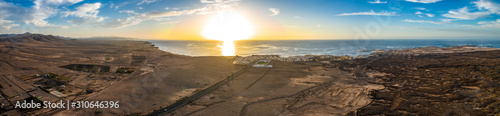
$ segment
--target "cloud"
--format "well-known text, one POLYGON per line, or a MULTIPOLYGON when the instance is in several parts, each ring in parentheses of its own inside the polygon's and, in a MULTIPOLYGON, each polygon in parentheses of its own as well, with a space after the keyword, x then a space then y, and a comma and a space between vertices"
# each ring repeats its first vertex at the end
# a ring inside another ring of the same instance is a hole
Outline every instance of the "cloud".
POLYGON ((149 20, 154 20, 160 18, 168 17, 173 16, 189 15, 198 14, 204 14, 211 13, 211 11, 210 11, 205 8, 197 8, 199 9, 194 9, 178 11, 166 11, 162 12, 158 11, 152 11, 144 13, 135 13, 134 11, 124 10, 120 12, 125 13, 129 13, 134 15, 124 19, 116 19, 112 21, 102 24, 103 27, 110 28, 123 28, 129 26, 135 25, 141 23, 142 21, 149 20))
POLYGON ((26 24, 32 24, 37 27, 46 28, 59 28, 66 29, 70 27, 64 26, 48 23, 46 19, 55 15, 57 15, 60 10, 59 7, 62 6, 66 6, 81 2, 82 0, 33 0, 33 6, 27 7, 18 6, 14 4, 2 1, 0 1, 0 19, 2 19, 2 27, 10 29, 12 27, 18 26, 18 24, 9 24, 15 22, 22 22, 26 24))
POLYGON ((347 13, 343 13, 335 16, 349 16, 364 15, 370 15, 385 16, 396 16, 395 12, 382 11, 377 13, 378 12, 374 12, 372 9, 370 12, 363 12, 347 13))
POLYGON ((500 19, 495 20, 497 21, 482 21, 477 23, 483 27, 496 28, 500 28, 500 19))
POLYGON ((119 11, 119 13, 123 13, 134 14, 138 14, 134 11, 132 10, 121 10, 123 11, 119 11))
POLYGON ((467 20, 472 20, 480 18, 484 18, 490 16, 490 12, 483 11, 473 12, 469 12, 468 8, 466 7, 464 7, 457 10, 452 10, 447 12, 449 13, 442 15, 445 17, 458 19, 467 20))
POLYGON ((428 11, 426 8, 420 7, 417 7, 413 9, 422 10, 428 11))
POLYGON ((299 16, 295 16, 292 18, 297 19, 302 18, 299 16))
POLYGON ((416 14, 420 17, 424 17, 421 15, 423 14, 429 17, 433 17, 436 15, 428 13, 423 13, 419 11, 418 11, 414 14, 416 14))
POLYGON ((368 3, 373 4, 383 4, 387 3, 387 1, 383 1, 383 2, 379 0, 374 0, 376 1, 368 1, 368 3))
POLYGON ((116 10, 123 6, 128 5, 126 4, 131 4, 128 2, 125 2, 121 3, 117 5, 112 5, 111 7, 115 6, 114 7, 114 10, 116 10))
POLYGON ((23 20, 26 24, 32 24, 37 27, 48 28, 59 28, 66 29, 70 27, 66 26, 63 26, 52 24, 44 20, 46 19, 57 14, 60 9, 58 8, 62 5, 71 5, 80 2, 84 0, 35 0, 33 3, 35 4, 30 8, 32 9, 25 9, 27 14, 13 14, 16 15, 20 15, 24 17, 23 20))
POLYGON ((419 3, 435 3, 443 0, 406 0, 404 1, 419 3))
POLYGON ((480 0, 473 2, 475 5, 479 10, 483 10, 483 9, 487 10, 492 13, 496 13, 496 14, 500 15, 500 4, 493 2, 490 0, 480 0))
POLYGON ((275 16, 279 14, 280 10, 276 8, 269 8, 268 10, 272 12, 274 14, 268 15, 271 16, 275 16))
POLYGON ((60 5, 63 4, 73 4, 78 3, 84 1, 82 0, 35 0, 35 4, 39 3, 50 4, 60 5))
POLYGON ((86 3, 82 5, 75 8, 77 10, 73 11, 69 11, 63 12, 63 17, 74 16, 74 17, 78 17, 77 19, 73 19, 68 22, 79 25, 94 22, 102 22, 104 19, 104 17, 102 17, 98 16, 99 10, 102 4, 98 2, 94 3, 86 3))
POLYGON ((23 21, 27 19, 26 15, 31 14, 32 12, 32 10, 29 10, 19 6, 14 5, 14 4, 2 1, 0 1, 0 19, 6 19, 18 21, 23 21))
POLYGON ((459 19, 441 19, 441 22, 449 23, 450 22, 458 20, 459 19))
POLYGON ((170 22, 165 22, 159 24, 172 24, 179 23, 179 21, 168 21, 170 22))
POLYGON ((490 0, 479 0, 471 3, 480 11, 472 12, 470 12, 467 6, 456 10, 451 10, 447 12, 449 13, 442 15, 445 17, 458 19, 467 20, 472 20, 476 19, 483 18, 490 16, 491 14, 495 14, 500 15, 500 4, 493 2, 490 0))
POLYGON ((5 29, 10 30, 11 27, 15 27, 20 25, 18 24, 13 24, 14 21, 8 20, 0 19, 0 27, 3 27, 5 29))
POLYGON ((137 5, 148 4, 160 1, 162 0, 142 0, 141 2, 137 3, 137 5))
MULTIPOLYGON (((111 28, 122 28, 130 26, 139 24, 143 21, 150 20, 158 20, 166 18, 173 16, 190 15, 200 15, 211 14, 224 9, 233 7, 237 5, 238 4, 234 3, 240 0, 202 0, 199 2, 206 4, 204 7, 192 9, 185 10, 169 11, 151 11, 144 13, 138 13, 125 10, 120 12, 125 13, 134 14, 129 17, 122 19, 116 19, 109 22, 103 23, 101 25, 102 27, 111 28)), ((173 8, 171 8, 175 10, 177 9, 173 8)))
POLYGON ((437 22, 425 20, 414 20, 406 19, 404 20, 403 21, 403 22, 418 23, 423 23, 438 24, 443 24, 446 22, 437 22))
POLYGON ((111 28, 121 28, 129 26, 138 24, 144 20, 138 19, 135 18, 137 17, 129 17, 125 19, 116 19, 110 22, 104 23, 103 22, 102 27, 111 28))
POLYGON ((427 14, 429 13, 425 14, 426 15, 429 17, 434 17, 436 15, 434 14, 427 14))
POLYGON ((241 0, 200 0, 201 3, 209 3, 207 4, 219 3, 232 2, 236 2, 241 0))

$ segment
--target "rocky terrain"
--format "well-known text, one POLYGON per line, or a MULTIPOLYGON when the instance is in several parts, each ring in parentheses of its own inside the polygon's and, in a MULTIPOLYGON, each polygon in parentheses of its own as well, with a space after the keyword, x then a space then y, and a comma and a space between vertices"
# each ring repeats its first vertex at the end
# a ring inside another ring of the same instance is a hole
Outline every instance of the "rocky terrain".
POLYGON ((388 54, 377 57, 373 57, 365 59, 358 59, 350 61, 335 62, 334 64, 342 69, 354 72, 359 80, 364 80, 372 83, 385 85, 384 89, 371 91, 370 96, 374 101, 370 104, 355 111, 351 114, 362 115, 500 115, 500 51, 495 50, 493 51, 463 52, 459 53, 448 53, 402 54, 388 54))

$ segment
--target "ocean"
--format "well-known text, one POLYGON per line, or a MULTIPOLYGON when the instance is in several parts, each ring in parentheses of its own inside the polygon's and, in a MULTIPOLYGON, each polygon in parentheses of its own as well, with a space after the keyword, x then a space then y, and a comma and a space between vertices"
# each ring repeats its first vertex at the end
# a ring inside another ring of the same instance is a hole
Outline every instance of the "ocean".
MULTIPOLYGON (((500 48, 500 40, 490 39, 431 39, 404 39, 400 40, 245 40, 235 41, 233 50, 234 55, 246 56, 251 55, 276 55, 285 56, 320 55, 329 55, 342 56, 346 55, 351 56, 367 55, 372 53, 375 50, 393 50, 414 48, 421 47, 429 47, 433 46, 438 47, 459 46, 468 45, 475 45, 479 47, 485 47, 500 48)), ((198 41, 188 40, 149 40, 156 46, 165 51, 177 54, 193 56, 221 56, 222 54, 223 48, 228 49, 224 46, 222 41, 202 40, 198 41)))

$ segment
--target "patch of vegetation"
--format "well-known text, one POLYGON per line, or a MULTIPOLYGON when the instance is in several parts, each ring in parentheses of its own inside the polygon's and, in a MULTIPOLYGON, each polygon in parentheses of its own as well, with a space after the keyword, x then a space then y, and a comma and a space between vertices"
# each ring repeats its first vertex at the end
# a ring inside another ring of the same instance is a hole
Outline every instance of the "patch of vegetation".
POLYGON ((267 65, 267 62, 259 62, 256 64, 263 65, 267 65))
POLYGON ((46 73, 48 74, 44 74, 42 77, 53 79, 58 80, 62 80, 66 81, 70 79, 70 77, 66 77, 66 76, 59 75, 52 73, 46 73))
POLYGON ((102 73, 109 72, 110 70, 110 66, 98 65, 81 64, 69 64, 71 65, 60 66, 61 68, 65 68, 73 70, 87 72, 98 73, 102 73))
POLYGON ((135 71, 134 70, 133 68, 118 68, 116 71, 116 73, 125 73, 129 74, 135 71))
POLYGON ((39 77, 43 78, 35 82, 35 84, 38 84, 43 86, 41 87, 43 90, 47 90, 51 89, 55 87, 58 87, 65 84, 70 78, 65 76, 58 75, 53 73, 48 73, 44 74, 39 76, 39 77))

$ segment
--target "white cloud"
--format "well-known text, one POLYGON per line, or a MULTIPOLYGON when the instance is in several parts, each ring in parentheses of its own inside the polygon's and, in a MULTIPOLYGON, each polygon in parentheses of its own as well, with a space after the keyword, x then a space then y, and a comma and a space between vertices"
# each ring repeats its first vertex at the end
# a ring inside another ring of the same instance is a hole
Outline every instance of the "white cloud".
POLYGON ((69 11, 63 12, 64 15, 62 16, 66 17, 71 16, 78 17, 77 19, 73 19, 69 21, 74 24, 79 24, 77 25, 93 22, 102 22, 104 19, 104 17, 102 17, 98 16, 99 10, 102 4, 98 2, 96 3, 86 3, 82 5, 75 8, 77 10, 73 11, 69 11))
POLYGON ((160 1, 162 0, 142 0, 141 2, 137 3, 137 5, 148 4, 160 1))
POLYGON ((138 7, 138 9, 143 9, 143 7, 138 7))
POLYGON ((7 28, 18 26, 20 24, 9 24, 15 22, 21 23, 31 24, 36 27, 47 28, 59 28, 66 29, 70 27, 66 26, 58 25, 49 23, 46 19, 54 16, 58 14, 60 10, 60 7, 68 6, 82 1, 84 0, 34 0, 32 7, 27 7, 17 6, 18 4, 9 3, 4 1, 0 1, 0 17, 3 21, 2 27, 7 28))
POLYGON ((482 11, 473 12, 469 12, 468 8, 466 6, 455 11, 453 10, 447 12, 449 13, 442 15, 445 17, 458 19, 467 20, 472 20, 480 18, 484 18, 490 16, 490 12, 482 11))
POLYGON ((206 4, 205 7, 186 10, 179 10, 175 8, 171 8, 176 11, 152 11, 144 13, 138 13, 127 11, 120 11, 123 13, 131 13, 135 15, 133 15, 124 19, 116 19, 112 21, 104 23, 100 26, 110 28, 123 28, 129 26, 136 25, 142 22, 143 21, 150 20, 154 20, 161 21, 166 18, 173 16, 190 15, 198 15, 211 14, 224 9, 233 7, 237 5, 236 2, 240 0, 202 0, 199 2, 206 4))
POLYGON ((172 24, 179 23, 179 21, 171 21, 169 22, 164 22, 159 24, 172 24))
POLYGON ((470 12, 467 6, 459 9, 457 10, 451 10, 447 12, 449 13, 442 15, 449 18, 461 19, 464 20, 472 20, 476 19, 483 18, 490 16, 491 14, 495 14, 500 15, 500 4, 493 2, 490 0, 479 0, 471 3, 480 11, 470 12))
POLYGON ((427 9, 422 7, 417 7, 413 9, 422 10, 428 11, 427 10, 427 9))
POLYGON ((130 3, 128 2, 124 2, 117 5, 114 5, 114 10, 116 10, 123 6, 127 5, 128 4, 130 3))
POLYGON ((276 8, 269 8, 268 10, 272 12, 273 14, 268 15, 270 16, 275 16, 279 14, 280 10, 276 8))
POLYGON ((44 20, 58 13, 59 9, 58 9, 60 5, 71 5, 80 2, 84 0, 35 0, 31 10, 33 10, 29 16, 31 16, 25 20, 23 21, 27 24, 32 24, 36 26, 36 27, 51 28, 59 28, 66 29, 70 27, 66 26, 63 26, 52 24, 44 20))
POLYGON ((436 14, 432 14, 426 13, 428 14, 424 14, 427 15, 429 17, 434 17, 435 15, 436 14))
POLYGON ((39 6, 44 5, 56 5, 69 4, 73 4, 78 3, 84 1, 82 0, 35 0, 34 3, 34 4, 39 6))
POLYGON ((437 22, 425 20, 414 20, 406 19, 404 20, 403 21, 403 22, 418 23, 423 23, 438 24, 443 24, 446 22, 437 22))
POLYGON ((377 13, 378 12, 374 12, 372 9, 370 12, 363 12, 347 13, 343 13, 335 16, 349 16, 364 15, 370 15, 385 16, 396 16, 395 12, 382 11, 377 13))
POLYGON ((483 27, 496 28, 500 28, 500 19, 495 20, 497 21, 482 21, 477 23, 483 27))
POLYGON ((201 3, 210 3, 208 4, 217 3, 232 2, 236 2, 241 0, 200 0, 201 3))
POLYGON ((8 20, 0 19, 0 27, 2 27, 8 30, 10 30, 11 27, 15 27, 20 25, 18 24, 13 24, 14 21, 8 20))
POLYGON ((481 10, 485 9, 486 10, 490 11, 491 13, 495 13, 500 15, 500 4, 493 2, 490 0, 479 0, 474 2, 473 2, 478 9, 481 10))
POLYGON ((138 19, 135 18, 137 17, 128 17, 128 18, 121 20, 123 19, 116 19, 110 22, 104 23, 102 25, 103 27, 110 28, 121 28, 129 26, 138 24, 144 20, 138 19))
POLYGON ((433 17, 436 15, 428 13, 423 13, 419 11, 418 11, 414 14, 416 14, 420 17, 424 17, 421 15, 424 14, 428 17, 433 17))
POLYGON ((19 7, 11 3, 5 2, 4 1, 0 1, 0 19, 6 19, 17 20, 21 20, 27 17, 22 17, 25 16, 27 14, 31 14, 31 10, 25 10, 21 8, 23 7, 19 7))
POLYGON ((103 27, 110 28, 121 28, 129 26, 138 24, 143 21, 148 20, 154 20, 160 18, 168 17, 173 16, 187 15, 198 14, 202 14, 211 13, 211 11, 210 11, 205 8, 198 8, 200 9, 196 9, 177 11, 168 11, 162 12, 156 11, 152 11, 145 13, 134 13, 136 12, 125 10, 120 12, 127 13, 129 13, 134 14, 134 15, 124 19, 116 19, 112 21, 102 24, 103 27))
POLYGON ((302 18, 299 16, 295 16, 292 18, 297 19, 302 18))
POLYGON ((138 14, 134 12, 136 11, 130 10, 121 10, 123 11, 119 11, 119 13, 123 13, 134 14, 138 14))
POLYGON ((410 2, 423 3, 435 3, 443 0, 404 0, 410 2))
POLYGON ((99 7, 100 9, 102 4, 98 2, 94 3, 86 3, 82 5, 75 8, 77 10, 73 11, 68 11, 63 13, 66 14, 63 16, 69 16, 84 17, 97 16, 98 13, 99 15, 99 7))
POLYGON ((450 22, 458 20, 459 19, 441 19, 441 22, 449 23, 450 22))
POLYGON ((383 2, 379 0, 374 0, 376 1, 368 1, 368 3, 373 4, 383 4, 387 3, 387 1, 383 1, 383 2))

